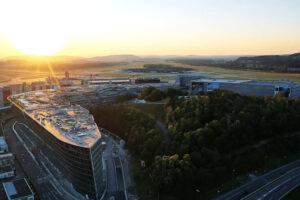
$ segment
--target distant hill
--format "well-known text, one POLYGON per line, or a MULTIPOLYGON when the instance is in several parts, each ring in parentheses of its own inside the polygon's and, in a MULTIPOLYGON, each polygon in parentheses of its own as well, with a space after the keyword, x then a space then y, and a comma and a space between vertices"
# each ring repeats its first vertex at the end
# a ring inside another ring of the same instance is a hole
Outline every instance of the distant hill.
POLYGON ((99 56, 90 58, 70 56, 14 56, 2 58, 0 61, 0 67, 13 68, 18 67, 16 68, 32 67, 38 65, 46 66, 48 61, 58 69, 62 69, 96 67, 102 67, 115 65, 117 64, 138 61, 150 62, 169 61, 196 66, 213 66, 234 69, 248 69, 264 71, 284 72, 293 73, 300 73, 300 53, 297 53, 289 55, 273 55, 251 56, 199 56, 195 55, 179 56, 155 56, 157 55, 150 56, 120 55, 99 56))
POLYGON ((88 60, 87 59, 82 57, 68 56, 39 56, 30 55, 26 56, 11 56, 2 58, 1 61, 6 62, 18 61, 33 62, 41 62, 45 61, 54 62, 67 63, 80 62, 80 63, 84 62, 88 62, 88 60))
POLYGON ((5 62, 16 61, 36 62, 47 61, 53 62, 68 63, 82 63, 86 62, 90 63, 99 62, 125 62, 138 61, 143 59, 139 57, 134 55, 118 55, 100 56, 88 58, 71 56, 34 56, 28 55, 30 56, 13 56, 5 57, 0 60, 5 62))
POLYGON ((235 62, 230 63, 225 64, 229 67, 231 67, 229 65, 234 68, 256 69, 261 70, 267 71, 288 72, 300 72, 300 53, 294 53, 296 54, 286 55, 270 55, 262 56, 246 57, 242 57, 238 58, 235 62))
POLYGON ((101 56, 89 58, 87 60, 91 62, 126 62, 139 61, 143 59, 139 57, 134 55, 111 55, 109 56, 101 56))
POLYGON ((83 69, 99 67, 108 67, 116 65, 123 63, 118 60, 104 61, 104 58, 102 61, 94 60, 89 60, 89 58, 78 57, 68 56, 15 56, 11 57, 7 57, 0 60, 0 68, 11 69, 19 69, 36 70, 37 68, 41 71, 49 71, 49 62, 51 65, 53 70, 58 70, 63 71, 68 70, 83 69))
POLYGON ((244 56, 240 57, 230 60, 227 59, 230 57, 218 57, 206 58, 202 57, 202 58, 192 56, 192 57, 177 58, 171 60, 179 63, 192 65, 195 66, 213 66, 234 69, 250 69, 264 71, 284 72, 295 73, 300 73, 300 53, 296 53, 289 55, 274 55, 252 56, 244 56))

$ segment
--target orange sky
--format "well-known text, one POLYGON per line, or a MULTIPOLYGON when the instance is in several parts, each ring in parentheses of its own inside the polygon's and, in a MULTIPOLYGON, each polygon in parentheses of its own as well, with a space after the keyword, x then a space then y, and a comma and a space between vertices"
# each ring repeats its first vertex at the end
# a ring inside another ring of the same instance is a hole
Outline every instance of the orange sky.
POLYGON ((157 55, 216 55, 269 54, 284 54, 300 52, 300 5, 296 1, 290 0, 283 1, 277 0, 254 0, 250 1, 242 0, 213 0, 209 1, 199 0, 166 0, 162 1, 114 0, 107 1, 89 0, 51 0, 29 0, 25 1, 10 0, 1 3, 3 10, 0 14, 0 57, 26 53, 33 54, 48 54, 82 56, 86 57, 116 54, 157 55))

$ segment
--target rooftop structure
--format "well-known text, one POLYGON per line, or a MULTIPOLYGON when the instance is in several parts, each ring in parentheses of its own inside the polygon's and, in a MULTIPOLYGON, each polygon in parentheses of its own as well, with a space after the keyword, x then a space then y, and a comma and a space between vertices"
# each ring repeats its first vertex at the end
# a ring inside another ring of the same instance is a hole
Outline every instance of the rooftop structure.
POLYGON ((224 83, 231 83, 235 84, 249 82, 252 80, 245 80, 229 79, 218 79, 206 78, 203 78, 194 80, 195 81, 209 82, 224 83))
POLYGON ((19 180, 15 180, 7 182, 2 183, 2 186, 4 189, 5 196, 1 197, 5 200, 20 200, 18 199, 27 200, 34 200, 34 196, 32 191, 26 180, 27 179, 17 179, 19 180))
POLYGON ((10 165, 3 165, 5 166, 0 166, 0 179, 2 179, 9 178, 14 176, 14 168, 10 165))
POLYGON ((12 165, 13 163, 14 157, 12 153, 8 153, 4 154, 0 154, 0 166, 7 165, 12 165))
POLYGON ((62 141, 68 143, 85 147, 89 147, 93 145, 101 136, 100 132, 98 128, 88 110, 78 105, 73 105, 66 101, 60 91, 56 90, 45 90, 41 91, 35 91, 14 95, 10 97, 11 101, 17 106, 23 110, 26 114, 36 121, 57 138, 62 141))
POLYGON ((91 85, 95 85, 108 84, 129 84, 130 82, 130 80, 128 79, 124 80, 95 80, 89 81, 90 86, 91 85))

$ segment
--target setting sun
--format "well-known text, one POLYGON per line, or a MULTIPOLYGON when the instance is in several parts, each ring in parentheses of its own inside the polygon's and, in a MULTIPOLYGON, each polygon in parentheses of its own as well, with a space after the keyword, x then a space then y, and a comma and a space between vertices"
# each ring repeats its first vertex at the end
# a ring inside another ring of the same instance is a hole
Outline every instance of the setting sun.
POLYGON ((10 16, 4 25, 5 32, 8 38, 16 49, 22 52, 27 54, 40 55, 48 55, 56 53, 63 46, 66 41, 68 33, 68 26, 66 23, 66 17, 64 17, 64 11, 62 7, 58 7, 58 2, 54 1, 43 1, 31 0, 22 2, 13 0, 8 3, 7 7, 14 11, 13 13, 7 13, 7 16, 10 16))
POLYGON ((34 32, 31 28, 31 30, 20 33, 22 34, 15 33, 17 34, 12 34, 10 35, 10 39, 14 46, 20 51, 27 54, 38 55, 50 55, 56 53, 63 44, 64 42, 64 38, 63 38, 49 30, 45 30, 34 32))

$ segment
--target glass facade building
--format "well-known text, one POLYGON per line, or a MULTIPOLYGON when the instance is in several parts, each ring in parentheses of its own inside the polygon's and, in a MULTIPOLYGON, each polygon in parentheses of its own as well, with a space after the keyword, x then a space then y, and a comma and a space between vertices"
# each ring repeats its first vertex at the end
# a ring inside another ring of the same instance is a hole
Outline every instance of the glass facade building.
POLYGON ((48 145, 51 149, 51 150, 55 152, 55 156, 63 163, 68 171, 67 177, 70 178, 73 186, 78 192, 84 195, 88 195, 92 199, 100 199, 104 190, 103 175, 102 168, 103 170, 102 161, 102 153, 104 149, 101 138, 100 138, 90 147, 85 147, 68 143, 64 141, 60 140, 52 134, 37 122, 30 117, 24 114, 25 120, 27 125, 43 139, 44 143, 48 145))
POLYGON ((58 160, 60 166, 63 165, 65 175, 71 182, 75 190, 85 196, 87 195, 91 199, 100 199, 104 192, 105 186, 105 182, 103 178, 103 166, 102 156, 105 146, 103 142, 102 135, 88 110, 78 105, 67 102, 61 97, 57 91, 53 90, 42 90, 44 91, 29 92, 10 96, 9 99, 13 104, 13 108, 23 116, 28 127, 30 127, 35 133, 42 145, 49 147, 52 151, 54 155, 53 160, 58 160))

